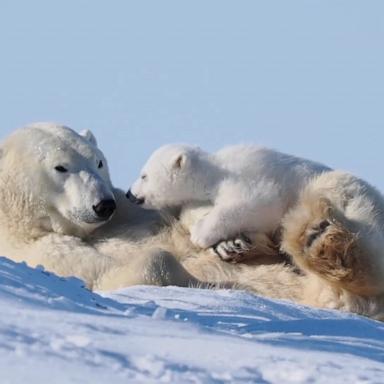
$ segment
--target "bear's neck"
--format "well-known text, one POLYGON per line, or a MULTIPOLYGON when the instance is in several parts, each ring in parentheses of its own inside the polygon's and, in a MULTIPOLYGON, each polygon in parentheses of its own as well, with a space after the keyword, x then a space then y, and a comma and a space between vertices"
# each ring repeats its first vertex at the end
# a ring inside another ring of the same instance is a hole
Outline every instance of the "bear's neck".
POLYGON ((218 193, 220 185, 229 175, 229 172, 220 165, 215 159, 214 155, 210 155, 206 157, 205 161, 201 162, 200 167, 200 184, 203 185, 203 193, 201 196, 201 202, 206 203, 213 203, 218 193))
POLYGON ((46 235, 54 233, 83 238, 87 237, 87 233, 65 221, 62 217, 55 219, 55 212, 40 212, 41 208, 37 205, 32 203, 28 204, 25 200, 21 201, 13 201, 11 205, 7 207, 0 203, 0 227, 2 232, 0 234, 0 242, 3 241, 12 247, 12 243, 20 246, 23 244, 28 244, 46 235))
POLYGON ((4 243, 21 245, 22 243, 27 244, 37 239, 55 231, 53 227, 49 212, 41 212, 42 208, 38 200, 34 197, 26 194, 19 190, 16 191, 12 188, 4 185, 0 187, 0 238, 4 243))
POLYGON ((31 204, 32 199, 19 191, 15 192, 7 188, 0 188, 0 236, 2 244, 1 245, 7 244, 11 245, 14 244, 28 243, 32 240, 37 238, 43 236, 44 232, 37 224, 37 221, 34 214, 38 209, 31 204))

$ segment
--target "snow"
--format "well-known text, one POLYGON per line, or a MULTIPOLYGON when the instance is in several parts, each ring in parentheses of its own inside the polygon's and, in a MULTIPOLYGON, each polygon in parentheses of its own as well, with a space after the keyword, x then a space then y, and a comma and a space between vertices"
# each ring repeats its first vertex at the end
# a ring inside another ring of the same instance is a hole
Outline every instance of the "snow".
POLYGON ((64 279, 39 269, 34 269, 0 257, 0 383, 141 383, 328 383, 382 383, 384 379, 384 324, 369 319, 334 311, 309 308, 282 301, 265 299, 242 291, 190 289, 174 287, 132 287, 102 295, 85 290, 81 281, 74 278, 64 279))

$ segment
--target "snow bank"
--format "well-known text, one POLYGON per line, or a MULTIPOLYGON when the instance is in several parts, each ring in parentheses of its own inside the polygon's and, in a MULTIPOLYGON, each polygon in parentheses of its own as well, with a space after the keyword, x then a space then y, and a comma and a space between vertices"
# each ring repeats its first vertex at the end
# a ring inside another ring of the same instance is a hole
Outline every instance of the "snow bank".
POLYGON ((384 376, 384 324, 357 316, 299 306, 287 302, 264 299, 241 291, 188 289, 181 288, 133 287, 102 296, 89 292, 78 279, 63 279, 48 273, 0 258, 0 383, 121 383, 134 382, 157 383, 165 382, 182 383, 313 383, 382 383, 384 376))

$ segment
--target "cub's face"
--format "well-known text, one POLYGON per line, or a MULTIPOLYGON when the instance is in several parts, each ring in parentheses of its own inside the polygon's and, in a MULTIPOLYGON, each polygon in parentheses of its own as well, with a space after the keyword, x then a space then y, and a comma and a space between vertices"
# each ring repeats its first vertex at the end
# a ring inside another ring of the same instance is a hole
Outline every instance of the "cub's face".
POLYGON ((115 210, 116 206, 106 160, 102 153, 96 146, 96 142, 93 136, 88 132, 82 136, 65 127, 51 124, 37 124, 16 132, 4 143, 1 165, 2 170, 7 170, 7 175, 1 172, 4 179, 8 178, 8 182, 20 191, 30 203, 37 222, 51 230, 67 234, 76 233, 76 229, 80 229, 87 234, 110 219, 115 210))
POLYGON ((134 203, 141 205, 145 208, 150 208, 161 209, 175 207, 179 207, 199 197, 199 189, 196 182, 198 174, 195 168, 197 153, 199 150, 197 148, 180 145, 167 145, 154 152, 142 169, 140 176, 134 183, 126 196, 134 203))

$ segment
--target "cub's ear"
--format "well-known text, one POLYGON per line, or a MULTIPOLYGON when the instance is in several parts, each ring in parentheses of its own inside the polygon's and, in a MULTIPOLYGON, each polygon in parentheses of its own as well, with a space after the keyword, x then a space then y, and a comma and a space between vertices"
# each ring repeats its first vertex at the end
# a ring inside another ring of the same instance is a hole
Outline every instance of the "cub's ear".
POLYGON ((172 164, 172 168, 177 170, 185 167, 189 161, 189 159, 186 153, 180 153, 173 159, 172 164))
POLYGON ((97 147, 97 142, 96 138, 92 132, 89 130, 88 129, 81 131, 79 134, 96 147, 97 147))

